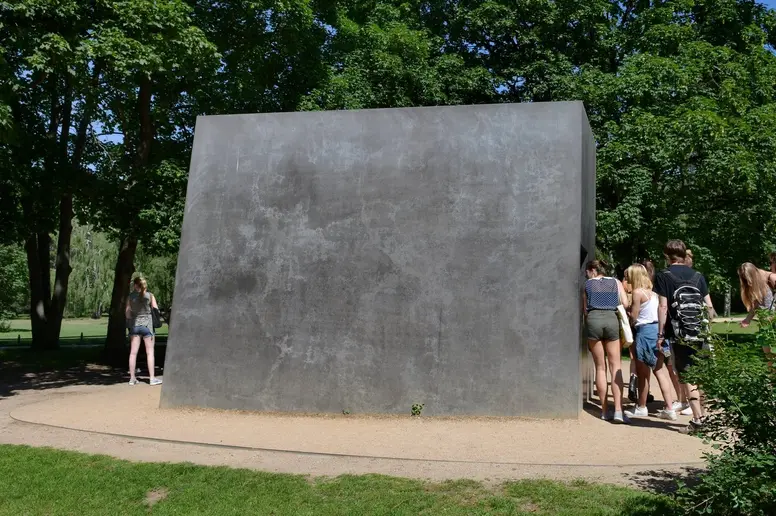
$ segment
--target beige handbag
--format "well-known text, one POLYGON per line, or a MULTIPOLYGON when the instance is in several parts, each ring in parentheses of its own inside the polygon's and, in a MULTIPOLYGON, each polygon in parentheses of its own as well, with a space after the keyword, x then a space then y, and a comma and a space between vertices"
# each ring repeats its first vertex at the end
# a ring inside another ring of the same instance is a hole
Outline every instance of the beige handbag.
POLYGON ((625 309, 623 305, 617 305, 617 313, 620 324, 620 338, 623 348, 629 347, 634 341, 633 333, 631 329, 629 320, 625 309))

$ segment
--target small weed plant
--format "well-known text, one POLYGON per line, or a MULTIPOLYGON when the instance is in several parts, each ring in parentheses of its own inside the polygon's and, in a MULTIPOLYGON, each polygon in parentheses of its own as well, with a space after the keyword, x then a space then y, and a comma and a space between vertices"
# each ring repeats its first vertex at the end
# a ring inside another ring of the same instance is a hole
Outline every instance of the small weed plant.
POLYGON ((738 343, 712 337, 713 352, 704 351, 701 358, 689 372, 689 382, 700 386, 706 398, 707 415, 700 436, 712 445, 715 451, 705 455, 707 470, 694 486, 681 485, 677 493, 677 500, 687 514, 754 515, 771 515, 776 513, 776 372, 773 368, 771 350, 776 348, 776 313, 762 311, 758 315, 760 328, 753 343, 738 343))
POLYGON ((420 403, 416 403, 412 405, 411 410, 411 415, 413 416, 417 416, 417 417, 421 416, 424 406, 424 404, 420 403))

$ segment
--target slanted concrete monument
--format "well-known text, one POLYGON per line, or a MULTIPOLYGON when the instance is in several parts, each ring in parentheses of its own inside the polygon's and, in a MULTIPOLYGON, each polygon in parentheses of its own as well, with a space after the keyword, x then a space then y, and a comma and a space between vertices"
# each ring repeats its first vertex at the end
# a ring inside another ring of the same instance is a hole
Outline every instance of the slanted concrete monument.
POLYGON ((423 415, 482 415, 578 417, 588 380, 580 312, 583 261, 594 254, 595 146, 582 103, 539 103, 199 117, 193 149, 161 405, 255 410, 408 414, 413 403, 424 403, 423 415))

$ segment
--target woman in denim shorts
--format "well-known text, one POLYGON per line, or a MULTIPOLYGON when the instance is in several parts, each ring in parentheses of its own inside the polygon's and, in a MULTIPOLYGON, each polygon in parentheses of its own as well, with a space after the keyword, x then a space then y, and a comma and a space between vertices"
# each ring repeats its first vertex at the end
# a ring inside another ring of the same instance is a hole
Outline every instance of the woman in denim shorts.
POLYGON ((137 385, 136 372, 136 363, 141 337, 145 345, 150 381, 150 385, 160 385, 163 381, 155 377, 154 336, 152 308, 159 309, 153 294, 147 291, 147 284, 145 278, 137 277, 133 282, 134 291, 130 293, 126 306, 125 311, 130 338, 131 347, 129 361, 130 378, 129 385, 137 385))
POLYGON ((676 420, 677 416, 673 406, 673 395, 671 387, 671 380, 666 366, 664 368, 666 349, 658 349, 658 295, 651 290, 653 286, 649 274, 643 265, 636 264, 629 267, 625 273, 626 280, 633 289, 633 303, 630 310, 630 317, 635 327, 635 345, 636 365, 639 384, 639 398, 634 412, 626 412, 627 417, 647 417, 649 414, 646 406, 651 372, 653 371, 657 380, 665 401, 665 409, 660 411, 658 415, 661 419, 676 420))

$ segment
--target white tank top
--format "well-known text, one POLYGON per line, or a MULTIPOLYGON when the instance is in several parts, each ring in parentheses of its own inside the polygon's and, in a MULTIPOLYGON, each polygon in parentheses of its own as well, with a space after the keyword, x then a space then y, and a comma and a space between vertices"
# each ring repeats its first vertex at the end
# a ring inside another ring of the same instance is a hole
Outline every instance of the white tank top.
POLYGON ((654 292, 641 290, 649 296, 648 300, 640 305, 640 309, 635 325, 636 327, 657 322, 658 320, 658 296, 654 292))

